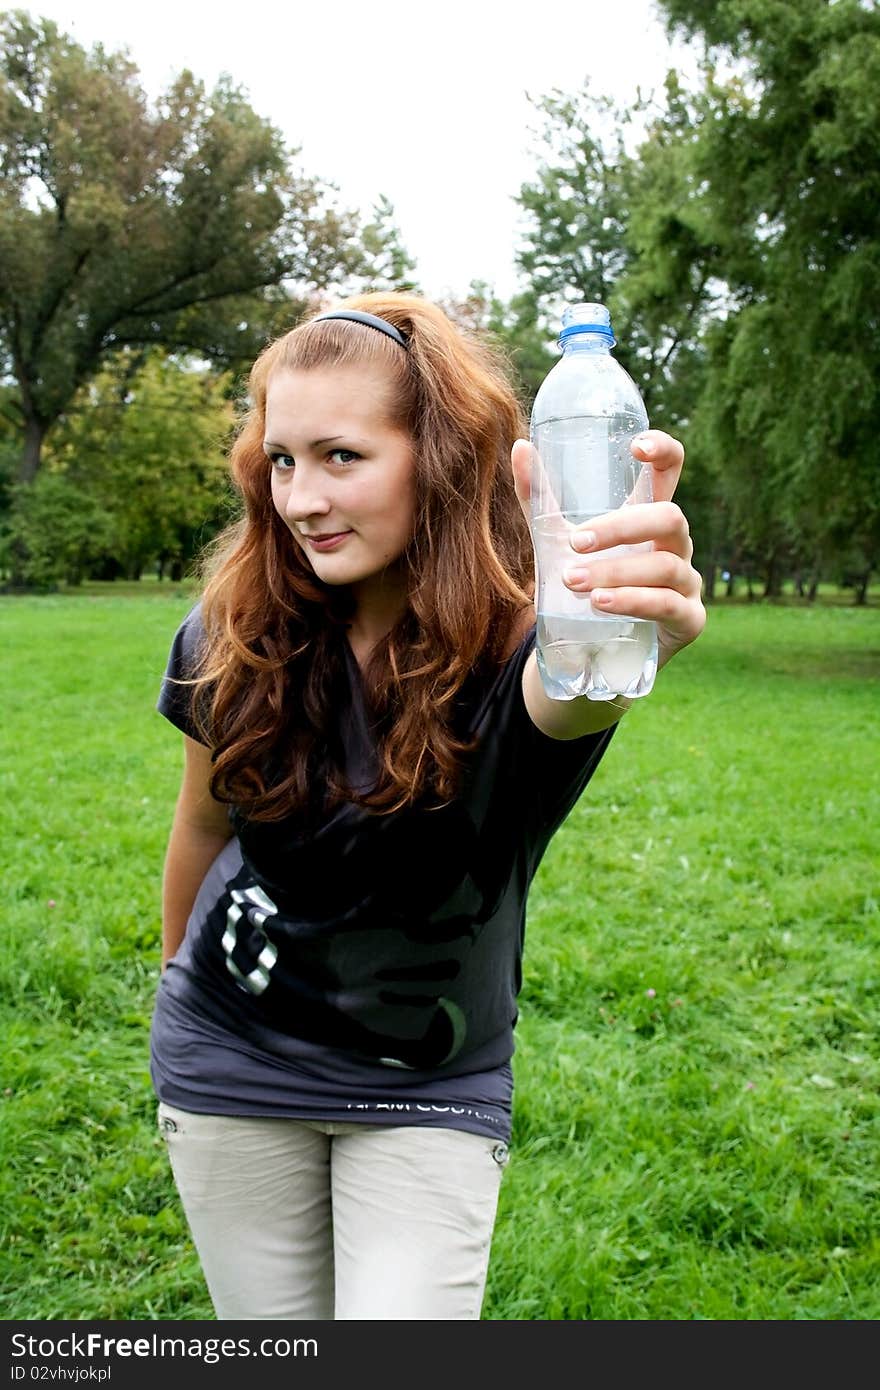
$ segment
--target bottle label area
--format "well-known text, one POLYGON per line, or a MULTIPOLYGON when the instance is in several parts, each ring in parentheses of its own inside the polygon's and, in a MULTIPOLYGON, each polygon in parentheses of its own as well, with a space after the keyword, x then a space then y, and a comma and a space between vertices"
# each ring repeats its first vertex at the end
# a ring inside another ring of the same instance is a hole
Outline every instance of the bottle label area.
POLYGON ((573 517, 576 513, 588 517, 612 510, 630 501, 651 501, 651 471, 633 457, 629 446, 644 423, 629 412, 605 417, 578 416, 544 421, 533 428, 532 517, 561 513, 573 517))

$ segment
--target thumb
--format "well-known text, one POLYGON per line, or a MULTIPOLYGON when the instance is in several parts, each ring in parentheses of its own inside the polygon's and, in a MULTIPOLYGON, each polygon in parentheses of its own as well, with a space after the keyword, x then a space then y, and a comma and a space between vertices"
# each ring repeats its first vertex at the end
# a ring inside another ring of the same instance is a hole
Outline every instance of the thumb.
POLYGON ((671 500, 675 492, 682 470, 684 459, 684 448, 680 441, 661 430, 647 430, 634 440, 632 446, 635 456, 651 466, 653 497, 654 502, 671 500))
POLYGON ((528 440, 521 439, 514 442, 511 452, 511 461, 516 495, 527 521, 530 519, 530 496, 531 458, 532 446, 528 440))

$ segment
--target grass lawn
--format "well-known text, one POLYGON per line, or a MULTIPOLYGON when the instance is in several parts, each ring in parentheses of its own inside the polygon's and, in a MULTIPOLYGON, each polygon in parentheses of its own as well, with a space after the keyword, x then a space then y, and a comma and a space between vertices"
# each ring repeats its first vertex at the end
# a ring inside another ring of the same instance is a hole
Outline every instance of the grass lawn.
MULTIPOLYGON (((652 696, 629 713, 593 782, 550 846, 532 891, 518 1039, 513 1153, 503 1186, 484 1313, 489 1320, 876 1319, 880 1314, 880 1214, 876 1170, 880 1141, 878 788, 880 608, 717 603, 703 638, 662 675, 652 696)), ((171 635, 192 599, 185 587, 153 584, 0 601, 4 842, 0 988, 4 1045, 0 1067, 0 1319, 199 1319, 213 1316, 156 1131, 146 1036, 159 960, 159 885, 164 845, 182 763, 178 735, 152 710, 171 635)))

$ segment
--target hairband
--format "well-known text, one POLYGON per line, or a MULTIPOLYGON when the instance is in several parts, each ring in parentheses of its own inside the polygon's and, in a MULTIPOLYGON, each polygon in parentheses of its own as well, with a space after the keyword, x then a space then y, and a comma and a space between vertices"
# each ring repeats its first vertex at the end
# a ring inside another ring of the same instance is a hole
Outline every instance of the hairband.
POLYGON ((381 317, 365 312, 357 310, 344 310, 340 309, 319 315, 311 322, 316 322, 334 319, 348 320, 366 325, 381 332, 406 349, 408 345, 406 337, 393 325, 381 317))

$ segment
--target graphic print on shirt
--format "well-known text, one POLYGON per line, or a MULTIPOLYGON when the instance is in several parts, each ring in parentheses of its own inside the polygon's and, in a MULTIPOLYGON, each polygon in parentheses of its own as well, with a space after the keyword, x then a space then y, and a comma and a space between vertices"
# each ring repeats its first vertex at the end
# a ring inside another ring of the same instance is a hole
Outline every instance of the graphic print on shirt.
MULTIPOLYGON (((460 994, 463 977, 486 923, 493 917, 508 886, 510 867, 502 856, 487 855, 471 814, 455 802, 426 818, 412 813, 383 818, 349 807, 312 838, 293 833, 287 824, 238 826, 244 862, 215 909, 225 971, 242 991, 259 1000, 259 1019, 312 1042, 348 1047, 388 1066, 422 1070, 445 1065, 474 1043, 472 1018, 460 994)), ((498 778, 489 795, 498 795, 498 778)))
POLYGON ((422 952, 427 942, 420 940, 420 961, 411 965, 401 964, 401 949, 411 934, 411 924, 386 918, 365 936, 362 921, 337 935, 282 914, 259 884, 240 882, 229 889, 211 916, 222 931, 219 942, 225 969, 243 993, 261 1000, 267 1020, 279 1022, 282 1009, 285 1027, 295 1034, 319 1039, 339 1036, 340 1027, 347 1033, 346 1044, 390 1066, 413 1068, 438 1065, 458 1052, 466 1040, 467 1026, 463 1010, 442 992, 458 975, 462 965, 448 938, 471 935, 447 922, 435 938, 434 962, 426 965, 422 952))
MULTIPOLYGON (((370 891, 358 896, 356 911, 340 912, 333 889, 325 895, 324 906, 333 916, 321 919, 310 896, 266 890, 246 862, 231 880, 192 944, 199 953, 206 950, 242 992, 257 1002, 262 1020, 296 1036, 347 1046, 388 1066, 420 1069, 436 1067, 457 1056, 468 1041, 468 1019, 454 991, 483 923, 495 909, 501 886, 493 875, 478 885, 468 872, 453 888, 447 878, 444 902, 416 892, 412 871, 424 866, 424 849, 409 856, 408 868, 371 876, 370 891)), ((448 852, 448 862, 463 862, 449 844, 449 834, 461 835, 459 816, 453 815, 436 843, 438 853, 448 852)), ((330 846, 311 846, 311 860, 329 858, 330 846)), ((288 845, 287 861, 298 881, 297 849, 288 845)), ((336 840, 336 881, 346 860, 336 840)), ((328 861, 320 869, 321 882, 335 881, 328 861)), ((383 858, 390 869, 390 846, 373 858, 374 869, 383 858)), ((439 833, 443 817, 433 823, 439 833)))
POLYGON ((231 894, 232 901, 226 914, 226 927, 221 943, 227 957, 226 966, 238 985, 253 994, 261 994, 270 982, 270 971, 277 961, 278 953, 276 946, 270 941, 262 929, 268 915, 277 915, 277 907, 258 885, 252 884, 246 890, 234 889, 231 894), (244 916, 250 930, 240 935, 240 924, 244 916))

